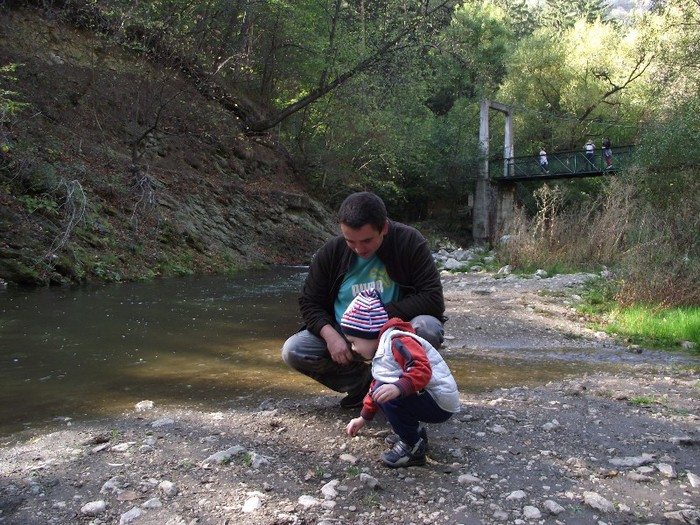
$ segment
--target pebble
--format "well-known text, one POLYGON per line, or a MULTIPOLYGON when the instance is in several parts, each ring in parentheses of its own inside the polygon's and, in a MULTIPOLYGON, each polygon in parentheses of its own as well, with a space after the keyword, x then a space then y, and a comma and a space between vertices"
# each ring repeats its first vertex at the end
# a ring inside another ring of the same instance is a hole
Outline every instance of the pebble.
POLYGON ((144 513, 144 511, 137 507, 134 507, 128 511, 120 516, 119 525, 127 525, 134 522, 140 518, 144 513))
POLYGON ((584 503, 596 510, 600 511, 604 513, 610 513, 615 511, 615 508, 613 504, 605 498, 597 493, 589 491, 585 491, 583 497, 584 495, 584 503))
POLYGON ((82 515, 89 516, 98 516, 106 511, 106 501, 102 500, 95 501, 89 502, 82 506, 80 510, 82 515))

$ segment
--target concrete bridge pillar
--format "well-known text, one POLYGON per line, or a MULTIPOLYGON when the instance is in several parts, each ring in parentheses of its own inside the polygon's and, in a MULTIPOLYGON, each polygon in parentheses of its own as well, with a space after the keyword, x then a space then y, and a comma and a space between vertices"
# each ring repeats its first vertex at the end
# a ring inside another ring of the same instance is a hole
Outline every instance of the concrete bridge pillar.
POLYGON ((476 243, 484 243, 492 241, 498 230, 513 213, 514 197, 514 187, 497 187, 491 181, 489 175, 489 110, 494 109, 505 114, 506 118, 504 141, 504 176, 509 176, 512 168, 510 161, 514 156, 513 135, 513 122, 511 108, 486 100, 482 100, 480 108, 480 128, 479 132, 480 154, 479 170, 477 176, 472 219, 472 237, 476 243))
POLYGON ((515 206, 515 184, 508 184, 506 185, 499 185, 497 189, 497 208, 496 231, 492 232, 494 235, 500 232, 504 231, 505 226, 510 222, 513 217, 515 206))

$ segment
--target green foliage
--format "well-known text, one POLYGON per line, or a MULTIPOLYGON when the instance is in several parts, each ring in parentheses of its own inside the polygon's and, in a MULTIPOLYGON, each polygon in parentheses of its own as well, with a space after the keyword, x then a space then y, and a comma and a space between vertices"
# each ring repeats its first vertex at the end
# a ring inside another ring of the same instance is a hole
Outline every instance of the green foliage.
POLYGON ((636 84, 653 57, 639 42, 635 32, 631 30, 627 34, 610 24, 579 21, 574 27, 561 31, 550 28, 541 28, 528 38, 523 40, 510 58, 508 64, 509 74, 501 89, 501 101, 518 106, 525 106, 526 112, 516 115, 515 124, 520 152, 534 154, 543 143, 550 153, 560 150, 581 150, 586 139, 591 137, 598 142, 602 136, 610 136, 615 144, 634 143, 634 126, 616 126, 616 121, 639 114, 639 101, 632 95, 636 84))
POLYGON ((362 473, 361 469, 357 467, 351 466, 346 469, 346 474, 349 476, 358 476, 362 473))
POLYGON ((581 293, 582 301, 578 307, 579 310, 599 320, 601 328, 608 332, 625 338, 632 342, 658 347, 679 347, 685 340, 693 343, 696 349, 700 347, 700 307, 663 308, 640 305, 621 307, 618 301, 625 282, 611 278, 596 278, 586 283, 585 290, 581 293))
POLYGON ((559 31, 565 30, 574 26, 578 21, 582 20, 591 23, 601 20, 605 20, 609 9, 608 3, 604 0, 545 0, 543 9, 540 11, 539 20, 541 25, 554 28, 559 31))
MULTIPOLYGON (((23 109, 29 106, 29 104, 15 100, 22 95, 14 91, 3 88, 2 85, 12 82, 17 80, 13 73, 21 66, 17 64, 0 65, 0 132, 2 134, 3 126, 11 121, 12 118, 23 109)), ((4 138, 0 133, 0 141, 4 138)))
POLYGON ((465 3, 455 9, 450 25, 442 31, 435 50, 427 56, 435 71, 430 81, 437 92, 428 103, 437 115, 448 113, 456 99, 461 97, 478 100, 491 93, 501 82, 505 73, 504 60, 508 53, 513 37, 508 27, 503 10, 487 0, 478 5, 465 3), (436 96, 444 97, 441 102, 436 96), (449 94, 451 98, 444 99, 449 94))
POLYGON ((662 310, 643 306, 636 306, 611 312, 606 328, 608 332, 626 337, 635 342, 651 343, 657 346, 673 346, 677 347, 684 341, 693 342, 696 348, 700 348, 700 307, 671 308, 662 310))
POLYGON ((43 194, 38 196, 26 195, 21 195, 17 197, 17 201, 23 204, 29 214, 39 211, 51 216, 57 216, 59 207, 55 200, 48 195, 43 194))
MULTIPOLYGON (((638 163, 644 167, 644 171, 654 174, 663 185, 659 193, 664 194, 671 185, 665 182, 669 174, 675 177, 678 173, 689 169, 696 170, 700 163, 700 104, 700 96, 679 102, 659 115, 644 131, 637 152, 638 163)), ((682 185, 677 185, 675 191, 684 191, 682 185)))
POLYGON ((527 0, 500 0, 495 3, 501 6, 505 13, 508 21, 508 26, 510 27, 514 37, 518 40, 532 34, 538 25, 537 17, 538 13, 532 10, 527 0))
POLYGON ((578 308, 582 311, 589 314, 598 315, 604 314, 614 309, 617 305, 617 299, 620 289, 621 283, 614 279, 600 277, 588 281, 583 292, 581 293, 582 301, 578 308))
POLYGON ((630 398, 630 404, 642 406, 650 406, 656 404, 667 404, 668 400, 657 396, 649 396, 640 395, 630 398))
MULTIPOLYGON (((619 187, 599 180, 551 185, 547 196, 534 186, 519 186, 519 195, 526 206, 512 232, 514 240, 501 258, 522 270, 542 268, 551 273, 610 265, 618 269, 621 285, 615 297, 625 304, 649 303, 654 297, 667 305, 695 304, 700 260, 698 244, 698 195, 700 84, 696 45, 700 36, 699 8, 694 0, 658 3, 656 9, 619 25, 606 21, 607 3, 597 0, 549 0, 535 4, 524 0, 492 0, 451 4, 428 18, 427 10, 441 2, 386 0, 378 2, 316 2, 312 0, 230 1, 189 2, 185 0, 88 2, 68 1, 55 13, 154 61, 181 68, 188 75, 199 72, 236 103, 252 98, 261 105, 247 115, 267 114, 305 99, 344 75, 338 87, 286 118, 275 132, 293 155, 317 197, 334 207, 353 189, 370 189, 382 195, 396 219, 414 220, 442 214, 466 223, 462 214, 473 188, 478 156, 479 102, 483 97, 515 107, 516 154, 534 154, 543 143, 549 151, 580 149, 585 139, 611 136, 614 144, 640 142, 635 173, 617 177, 619 187)), ((41 151, 25 151, 23 171, 2 186, 24 194, 19 202, 30 212, 60 215, 61 181, 86 180, 87 171, 67 155, 67 145, 57 141, 41 151)), ((159 275, 183 275, 197 267, 199 254, 183 246, 181 233, 162 225, 156 234, 165 246, 177 245, 182 254, 160 253, 151 270, 159 275)), ((9 146, 7 129, 22 107, 20 94, 9 90, 17 65, 0 66, 0 146, 9 146)), ((95 192, 115 211, 127 204, 131 181, 90 172, 95 192)), ((124 273, 119 261, 105 257, 86 265, 86 272, 116 281, 124 273)), ((502 151, 503 136, 496 132, 491 139, 491 151, 502 151)), ((493 129, 503 129, 503 115, 492 116, 493 129)), ((120 162, 122 152, 114 152, 114 165, 120 162)))
POLYGON ((123 279, 117 268, 119 264, 118 258, 114 255, 110 254, 104 254, 100 259, 93 261, 88 269, 90 273, 94 274, 99 280, 106 282, 119 282, 123 279))

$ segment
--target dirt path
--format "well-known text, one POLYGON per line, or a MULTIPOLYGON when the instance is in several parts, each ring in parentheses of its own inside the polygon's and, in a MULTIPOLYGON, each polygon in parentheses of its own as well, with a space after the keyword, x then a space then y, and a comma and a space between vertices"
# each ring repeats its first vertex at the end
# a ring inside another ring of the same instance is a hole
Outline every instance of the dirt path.
POLYGON ((619 363, 619 373, 596 373, 537 386, 515 386, 478 394, 463 394, 462 412, 443 425, 429 425, 430 459, 426 466, 391 471, 377 462, 390 428, 380 419, 355 438, 347 438, 343 428, 355 412, 338 409, 338 397, 322 396, 306 399, 270 399, 257 408, 213 412, 167 407, 126 407, 122 418, 76 423, 43 435, 7 437, 0 451, 0 524, 318 524, 573 524, 700 523, 700 358, 629 351, 603 335, 585 327, 570 308, 584 275, 539 280, 511 278, 498 280, 481 273, 444 278, 448 315, 445 355, 459 359, 480 355, 498 356, 563 348, 619 363))

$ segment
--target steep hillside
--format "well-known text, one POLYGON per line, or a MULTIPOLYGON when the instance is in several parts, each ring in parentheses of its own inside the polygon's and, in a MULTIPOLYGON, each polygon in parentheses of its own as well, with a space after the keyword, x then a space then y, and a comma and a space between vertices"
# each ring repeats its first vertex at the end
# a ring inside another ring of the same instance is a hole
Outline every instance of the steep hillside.
POLYGON ((136 51, 126 50, 88 32, 70 27, 33 11, 0 9, 0 66, 19 64, 13 79, 0 76, 0 87, 18 93, 12 98, 29 105, 12 119, 0 118, 0 240, 0 281, 40 284, 94 280, 128 280, 193 272, 224 271, 251 265, 305 262, 335 227, 330 213, 308 197, 291 161, 272 135, 245 136, 237 117, 200 91, 180 70, 160 68, 136 51))

